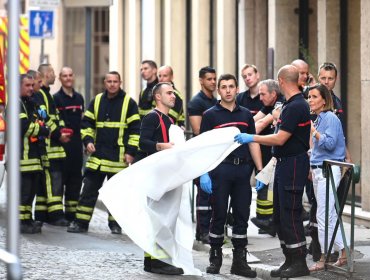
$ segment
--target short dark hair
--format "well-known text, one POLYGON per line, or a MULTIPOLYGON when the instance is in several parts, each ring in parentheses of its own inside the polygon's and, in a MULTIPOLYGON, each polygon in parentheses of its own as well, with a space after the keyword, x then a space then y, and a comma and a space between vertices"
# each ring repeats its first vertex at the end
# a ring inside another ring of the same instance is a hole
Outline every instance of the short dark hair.
POLYGON ((27 75, 31 76, 33 79, 36 79, 37 76, 42 74, 38 71, 30 69, 30 70, 27 71, 27 75))
POLYGON ((334 105, 332 95, 324 84, 318 84, 310 88, 310 91, 314 89, 318 90, 321 96, 325 101, 325 104, 323 110, 324 112, 329 111, 333 111, 334 109, 334 105))
POLYGON ((207 67, 202 67, 199 71, 199 78, 204 78, 207 73, 212 73, 216 74, 216 70, 213 68, 209 66, 205 66, 207 67))
POLYGON ((161 82, 157 83, 153 88, 152 91, 152 95, 155 96, 155 95, 163 85, 168 85, 172 87, 172 84, 169 82, 161 82))
MULTIPOLYGON (((110 71, 105 75, 114 75, 118 76, 119 80, 120 81, 121 81, 121 77, 119 73, 116 71, 110 71)), ((105 77, 106 79, 106 76, 105 77)))
POLYGON ((20 80, 20 85, 21 85, 24 79, 32 79, 33 81, 33 77, 27 73, 20 74, 20 78, 19 82, 20 80))
POLYGON ((221 81, 226 80, 226 81, 229 80, 234 80, 235 82, 236 87, 238 87, 238 82, 235 76, 231 74, 223 74, 218 78, 218 82, 217 87, 219 88, 221 81))
POLYGON ((46 72, 49 68, 50 66, 51 68, 51 64, 49 63, 42 63, 44 64, 40 64, 37 70, 39 72, 40 72, 42 77, 44 77, 46 73, 46 72))
POLYGON ((324 69, 326 71, 330 71, 334 70, 335 72, 335 76, 337 76, 337 68, 335 64, 330 62, 325 62, 319 66, 319 74, 322 69, 324 69))
POLYGON ((158 68, 156 62, 155 62, 152 60, 143 60, 141 64, 148 64, 153 68, 157 69, 158 68))

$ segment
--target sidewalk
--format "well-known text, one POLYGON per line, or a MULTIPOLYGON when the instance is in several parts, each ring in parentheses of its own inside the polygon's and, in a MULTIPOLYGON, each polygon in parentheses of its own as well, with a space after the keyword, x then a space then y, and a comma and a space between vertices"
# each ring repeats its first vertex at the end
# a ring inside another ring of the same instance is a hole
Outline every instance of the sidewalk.
MULTIPOLYGON (((270 271, 279 267, 285 260, 281 250, 279 241, 277 237, 272 237, 268 234, 258 235, 258 229, 253 223, 249 221, 248 234, 248 250, 251 255, 247 256, 248 261, 251 267, 255 268, 259 278, 266 279, 278 279, 270 277, 270 271)), ((355 258, 354 271, 352 279, 370 279, 369 273, 370 269, 370 229, 360 226, 355 226, 355 258)), ((307 280, 312 279, 319 279, 326 280, 333 279, 340 280, 349 279, 349 275, 337 269, 332 268, 328 268, 328 270, 313 273, 309 276, 296 278, 294 279, 303 279, 307 280)), ((225 258, 232 258, 232 245, 229 238, 223 248, 223 254, 225 258)), ((195 240, 194 246, 194 250, 209 251, 209 245, 205 245, 195 240)), ((251 217, 254 217, 256 212, 256 193, 253 187, 253 195, 251 209, 251 217)), ((344 223, 346 238, 349 242, 350 238, 350 223, 344 223)), ((312 255, 307 255, 307 263, 309 267, 313 264, 312 255)), ((306 236, 308 245, 311 241, 311 238, 306 236)))

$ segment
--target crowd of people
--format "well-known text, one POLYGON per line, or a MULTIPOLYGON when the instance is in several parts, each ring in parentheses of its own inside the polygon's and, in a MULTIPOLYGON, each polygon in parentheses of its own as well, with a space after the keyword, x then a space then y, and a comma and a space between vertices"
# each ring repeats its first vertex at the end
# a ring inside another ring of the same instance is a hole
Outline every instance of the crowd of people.
MULTIPOLYGON (((238 78, 231 74, 221 74, 217 80, 215 68, 207 66, 199 70, 200 91, 187 103, 187 113, 193 137, 213 129, 231 126, 238 127, 240 131, 234 141, 242 144, 223 160, 216 168, 193 180, 197 188, 196 207, 196 239, 210 245, 208 273, 218 274, 222 265, 222 246, 224 242, 224 227, 232 216, 232 232, 233 258, 231 273, 252 278, 256 277, 256 273, 247 263, 247 231, 252 198, 251 177, 258 174, 272 159, 277 160, 273 183, 273 199, 268 197, 269 186, 256 179, 257 203, 255 217, 250 219, 259 229, 259 233, 278 237, 286 259, 282 266, 271 272, 271 276, 287 278, 307 275, 312 271, 324 270, 325 255, 324 246, 326 179, 323 173, 323 160, 351 161, 343 131, 343 110, 339 99, 333 92, 338 73, 334 63, 324 63, 319 67, 318 82, 310 72, 308 64, 298 59, 280 69, 275 80, 262 80, 256 65, 246 64, 241 71, 241 76, 248 90, 239 93, 238 78), (309 199, 312 203, 310 229, 312 241, 309 251, 317 262, 308 269, 306 261, 307 247, 303 222, 304 209, 302 199, 305 189, 309 199)), ((115 71, 108 72, 104 78, 104 91, 95 95, 85 110, 83 95, 74 90, 74 75, 71 67, 63 67, 59 73, 61 89, 52 95, 50 89, 56 78, 52 65, 44 64, 20 76, 21 130, 21 198, 20 211, 21 233, 30 234, 40 233, 44 223, 67 228, 68 233, 87 233, 99 192, 105 180, 138 161, 152 154, 173 147, 168 137, 170 124, 175 124, 185 129, 185 114, 183 96, 175 87, 173 69, 167 65, 159 67, 153 60, 144 60, 141 64, 141 77, 147 82, 136 103, 121 87, 121 75, 115 71), (84 152, 88 156, 84 165, 84 152)), ((183 274, 181 269, 145 253, 144 271, 163 274, 183 274)), ((341 235, 338 233, 335 240, 336 249, 341 252, 334 265, 341 266, 346 265, 346 257, 341 235)), ((333 231, 337 217, 334 205, 333 193, 330 193, 329 216, 329 236, 333 235, 333 231)), ((112 234, 121 234, 122 230, 112 215, 108 212, 108 225, 112 234)), ((341 169, 333 168, 336 188, 341 178, 341 169)))

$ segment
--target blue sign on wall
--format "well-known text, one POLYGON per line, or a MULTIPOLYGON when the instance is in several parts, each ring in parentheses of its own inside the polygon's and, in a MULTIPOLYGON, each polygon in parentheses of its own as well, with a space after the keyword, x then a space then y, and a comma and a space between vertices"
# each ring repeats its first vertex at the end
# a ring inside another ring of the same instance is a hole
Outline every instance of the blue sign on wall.
POLYGON ((29 13, 29 34, 31 38, 42 38, 40 39, 49 38, 53 38, 54 26, 53 22, 54 20, 54 11, 36 10, 31 10, 29 13))

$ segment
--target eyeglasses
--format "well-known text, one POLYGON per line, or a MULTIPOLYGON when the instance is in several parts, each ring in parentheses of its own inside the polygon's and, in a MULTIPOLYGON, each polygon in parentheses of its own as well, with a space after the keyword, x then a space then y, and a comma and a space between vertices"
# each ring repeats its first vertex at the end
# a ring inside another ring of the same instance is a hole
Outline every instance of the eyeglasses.
POLYGON ((325 63, 321 64, 319 68, 320 70, 323 69, 327 71, 333 70, 337 71, 337 68, 335 64, 330 62, 323 62, 325 63))

